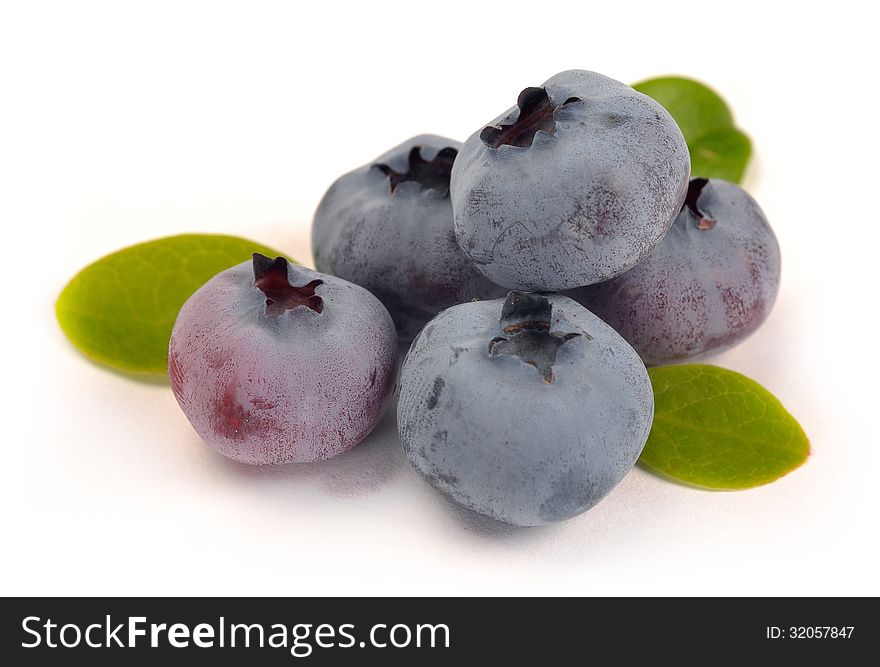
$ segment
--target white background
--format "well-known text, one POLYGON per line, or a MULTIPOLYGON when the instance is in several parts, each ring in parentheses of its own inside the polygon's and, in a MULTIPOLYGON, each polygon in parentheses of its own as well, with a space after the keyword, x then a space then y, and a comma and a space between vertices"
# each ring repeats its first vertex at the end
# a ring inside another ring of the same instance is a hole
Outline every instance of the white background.
POLYGON ((863 2, 835 2, 819 13, 812 3, 610 2, 456 2, 264 3, 79 3, 3 2, 0 16, 0 218, 2 222, 2 428, 0 594, 880 594, 878 582, 877 283, 878 262, 876 36, 863 2), (776 309, 760 333, 714 362, 749 374, 774 392, 802 423, 814 446, 808 464, 775 484, 742 493, 711 493, 674 485, 637 469, 601 504, 576 520, 543 529, 508 529, 457 511, 408 469, 388 418, 373 437, 336 461, 260 470, 226 461, 198 440, 165 385, 139 383, 89 363, 68 344, 54 320, 53 302, 66 281, 86 263, 129 244, 183 231, 225 232, 253 237, 308 262, 310 216, 331 181, 417 132, 432 132, 463 139, 512 104, 519 91, 569 67, 592 69, 624 81, 675 72, 706 80, 726 97, 757 150, 744 184, 761 203, 777 232, 783 253, 783 283, 776 309))

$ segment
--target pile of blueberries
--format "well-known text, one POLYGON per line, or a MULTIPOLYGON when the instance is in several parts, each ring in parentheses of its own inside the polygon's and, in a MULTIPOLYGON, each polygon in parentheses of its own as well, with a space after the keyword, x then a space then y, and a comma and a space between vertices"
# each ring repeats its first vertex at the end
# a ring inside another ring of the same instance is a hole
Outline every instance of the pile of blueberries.
POLYGON ((358 443, 375 427, 396 389, 398 345, 412 343, 400 370, 397 418, 402 445, 411 464, 432 485, 465 507, 508 524, 537 525, 571 518, 598 503, 635 464, 650 432, 654 406, 647 366, 690 359, 729 347, 750 334, 766 319, 779 289, 780 257, 777 241, 757 203, 734 183, 690 176, 689 150, 675 121, 659 104, 622 83, 593 72, 574 70, 554 75, 543 86, 522 91, 516 105, 477 131, 463 144, 433 135, 417 136, 334 182, 317 209, 312 232, 316 271, 262 255, 217 275, 187 300, 176 321, 169 349, 169 375, 177 400, 199 434, 223 455, 254 465, 330 459, 358 443))

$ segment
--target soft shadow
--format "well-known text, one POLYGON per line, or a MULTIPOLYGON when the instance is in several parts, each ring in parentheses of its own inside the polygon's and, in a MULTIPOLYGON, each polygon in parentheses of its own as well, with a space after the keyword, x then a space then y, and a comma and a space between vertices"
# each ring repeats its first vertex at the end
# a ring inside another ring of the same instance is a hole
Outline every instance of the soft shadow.
POLYGON ((137 382, 146 385, 170 387, 167 373, 152 373, 127 371, 110 365, 104 362, 92 358, 77 348, 68 340, 67 345, 80 359, 84 360, 90 365, 102 371, 108 372, 118 377, 128 380, 137 382))
POLYGON ((763 179, 763 161, 760 154, 756 151, 753 145, 751 154, 740 184, 745 190, 750 191, 756 187, 763 179))
POLYGON ((396 417, 396 399, 389 407, 379 424, 361 443, 343 454, 331 460, 296 467, 304 477, 318 481, 328 495, 340 498, 354 498, 377 492, 395 479, 403 469, 405 458, 400 445, 396 417))
POLYGON ((663 481, 682 487, 704 492, 720 494, 734 492, 739 492, 748 489, 735 489, 713 488, 701 486, 673 477, 658 469, 648 465, 639 460, 637 464, 638 469, 663 481))
POLYGON ((225 457, 200 442, 210 453, 212 461, 230 475, 240 479, 301 484, 315 484, 330 496, 340 498, 355 498, 374 493, 382 489, 399 476, 404 464, 404 456, 400 446, 396 420, 396 399, 389 406, 379 424, 362 442, 340 455, 329 460, 310 463, 294 463, 276 466, 257 466, 240 463, 225 457))
POLYGON ((554 526, 517 526, 504 523, 480 514, 458 504, 441 492, 434 490, 435 495, 438 499, 441 510, 460 528, 479 537, 500 542, 523 542, 542 537, 553 531, 554 526))

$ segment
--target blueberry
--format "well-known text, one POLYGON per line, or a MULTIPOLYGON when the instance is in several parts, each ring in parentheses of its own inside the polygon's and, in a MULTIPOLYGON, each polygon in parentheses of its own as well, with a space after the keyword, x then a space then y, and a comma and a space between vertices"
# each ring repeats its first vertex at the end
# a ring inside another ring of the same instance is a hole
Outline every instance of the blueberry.
POLYGON ((714 179, 694 178, 690 182, 686 201, 667 236, 649 257, 629 271, 607 282, 572 291, 570 295, 609 323, 637 350, 646 364, 655 365, 688 359, 727 348, 739 342, 757 329, 767 317, 777 296, 780 277, 780 252, 776 238, 763 213, 752 197, 733 183, 714 179))
POLYGON ((490 280, 506 287, 534 291, 556 291, 604 281, 632 267, 660 242, 678 212, 686 192, 690 163, 687 145, 675 121, 658 103, 621 83, 591 71, 571 70, 555 75, 539 88, 526 88, 515 106, 467 139, 455 163, 450 186, 456 233, 461 246, 490 280))
POLYGON ((402 340, 408 341, 435 315, 449 306, 476 298, 494 298, 506 293, 479 273, 458 246, 454 233, 449 195, 449 175, 461 143, 437 136, 424 135, 413 138, 366 165, 339 178, 326 193, 317 210, 312 229, 313 250, 316 268, 354 282, 370 290, 386 305, 394 320, 402 340))
POLYGON ((608 326, 577 303, 562 295, 538 296, 513 291, 504 299, 467 303, 450 308, 431 320, 414 342, 402 366, 398 421, 402 444, 409 461, 433 486, 464 506, 497 520, 518 525, 538 525, 571 518, 598 503, 635 464, 649 433, 653 415, 653 395, 646 369, 630 346, 608 326))
POLYGON ((183 411, 201 437, 221 454, 248 464, 274 464, 315 461, 332 457, 360 442, 379 421, 394 384, 398 346, 392 321, 382 304, 366 290, 340 279, 289 263, 283 258, 272 259, 255 254, 253 259, 218 274, 196 292, 183 306, 174 325, 169 350, 169 373, 172 389, 183 411))

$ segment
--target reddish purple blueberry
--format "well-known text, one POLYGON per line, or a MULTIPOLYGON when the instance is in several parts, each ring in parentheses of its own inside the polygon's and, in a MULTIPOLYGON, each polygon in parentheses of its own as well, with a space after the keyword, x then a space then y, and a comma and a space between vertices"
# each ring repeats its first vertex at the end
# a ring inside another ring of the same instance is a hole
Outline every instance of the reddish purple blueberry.
POLYGON ((657 365, 689 359, 729 348, 753 333, 767 318, 777 296, 780 278, 780 253, 777 240, 761 209, 752 197, 735 184, 715 179, 693 178, 690 183, 686 200, 670 231, 654 252, 632 269, 612 280, 573 291, 569 294, 616 329, 636 350, 647 365, 657 365))
POLYGON ((242 463, 273 464, 316 461, 333 457, 360 442, 378 423, 394 386, 398 347, 393 323, 385 307, 367 290, 338 278, 288 263, 284 258, 271 259, 255 253, 254 259, 217 274, 183 305, 173 329, 169 351, 170 384, 181 407, 200 436, 217 451, 242 463))

